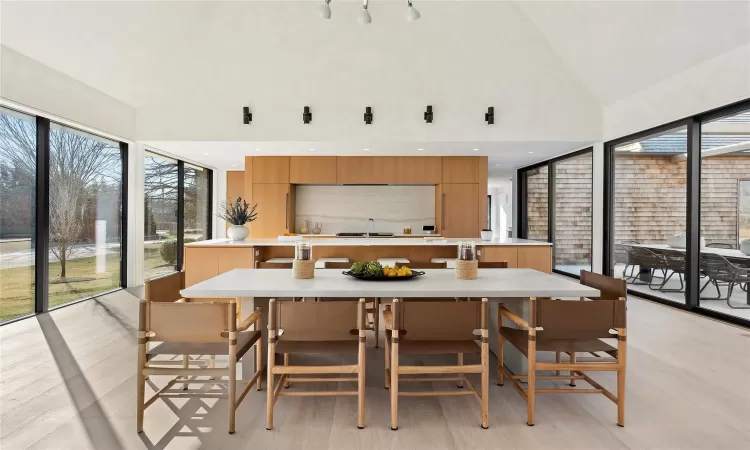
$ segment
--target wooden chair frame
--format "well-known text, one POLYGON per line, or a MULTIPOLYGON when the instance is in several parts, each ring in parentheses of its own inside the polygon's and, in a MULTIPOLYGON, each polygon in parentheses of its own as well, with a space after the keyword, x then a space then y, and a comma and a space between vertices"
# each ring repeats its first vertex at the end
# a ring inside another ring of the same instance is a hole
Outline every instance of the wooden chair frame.
POLYGON ((480 326, 481 333, 480 364, 470 365, 463 365, 463 353, 457 354, 457 365, 419 366, 400 365, 399 360, 399 337, 402 331, 398 329, 401 300, 394 298, 392 305, 387 305, 384 314, 386 330, 390 330, 390 340, 386 339, 386 359, 385 370, 386 388, 390 389, 391 407, 391 430, 398 430, 398 396, 447 396, 474 395, 480 403, 481 409, 481 428, 488 429, 489 379, 488 298, 482 298, 480 326), (470 388, 467 390, 438 391, 428 392, 399 392, 399 383, 410 382, 435 382, 438 381, 457 381, 457 387, 462 388, 464 380, 470 388), (481 390, 475 385, 467 375, 472 373, 481 375, 481 390), (428 375, 439 374, 454 375, 447 377, 402 377, 402 375, 428 375))
POLYGON ((259 306, 251 315, 239 324, 236 320, 237 314, 237 305, 242 298, 228 300, 227 309, 227 324, 226 331, 221 333, 221 337, 227 341, 229 362, 227 368, 215 368, 213 357, 208 368, 200 368, 204 364, 199 361, 192 361, 186 353, 182 368, 170 367, 159 367, 163 362, 147 360, 148 345, 152 337, 159 340, 159 335, 151 331, 148 319, 150 306, 146 300, 140 301, 139 328, 137 336, 138 355, 137 370, 137 433, 143 432, 143 421, 145 409, 154 403, 159 397, 213 397, 207 393, 174 392, 169 390, 178 382, 183 382, 183 391, 190 384, 221 384, 228 383, 228 432, 232 435, 235 431, 235 412, 252 387, 256 382, 258 391, 262 389, 262 338, 258 337, 252 345, 256 348, 256 371, 250 381, 238 380, 246 385, 238 397, 236 395, 237 381, 237 338, 239 332, 245 331, 254 326, 256 331, 260 333, 262 326, 262 310, 259 306), (172 379, 149 399, 145 400, 145 381, 150 375, 175 375, 172 379), (209 376, 209 380, 197 380, 203 376, 209 376), (190 363, 195 363, 199 368, 190 368, 190 363), (227 376, 227 381, 216 381, 227 376))
POLYGON ((273 415, 275 404, 280 396, 357 396, 358 402, 358 428, 363 429, 365 425, 365 379, 366 357, 366 307, 364 298, 359 298, 357 314, 358 348, 357 353, 358 359, 357 364, 328 366, 297 366, 289 365, 289 358, 285 354, 284 365, 277 365, 275 361, 276 346, 279 335, 276 312, 277 300, 271 297, 269 305, 268 346, 267 382, 267 430, 273 430, 274 419, 273 415), (298 382, 337 382, 348 381, 357 383, 357 391, 282 391, 282 387, 289 387, 289 381, 298 382), (308 377, 312 375, 323 375, 325 374, 351 375, 347 377, 308 377), (274 381, 276 375, 280 375, 278 382, 274 381), (290 375, 303 375, 303 377, 290 377, 290 375))
MULTIPOLYGON (((375 335, 375 348, 379 348, 379 339, 380 315, 380 309, 381 299, 376 297, 374 298, 366 298, 366 326, 368 331, 373 331, 375 335), (369 314, 372 314, 372 320, 369 319, 369 314)), ((324 263, 324 269, 350 269, 353 263, 328 261, 324 263)), ((351 301, 353 299, 345 299, 351 301)))
MULTIPOLYGON (((627 332, 626 328, 617 328, 609 331, 617 341, 616 357, 604 357, 594 353, 589 357, 577 357, 576 352, 566 352, 569 358, 563 359, 560 352, 556 352, 556 362, 536 362, 536 339, 538 331, 543 331, 543 327, 537 327, 536 322, 537 298, 533 297, 530 300, 530 323, 508 309, 503 305, 498 305, 498 365, 497 369, 498 385, 503 386, 505 376, 527 403, 527 425, 534 426, 535 394, 549 393, 602 394, 617 405, 617 424, 623 428, 625 416, 625 392, 626 358, 627 347, 626 342, 627 332), (508 319, 519 328, 528 332, 527 354, 528 364, 528 373, 517 375, 504 366, 504 337, 502 336, 503 318, 508 319), (609 391, 583 371, 613 371, 617 373, 617 396, 609 391), (575 387, 575 380, 583 380, 593 388, 587 389, 555 388, 537 388, 536 380, 568 380, 571 387, 575 387), (555 371, 555 375, 537 375, 536 371, 555 371), (527 388, 522 387, 518 380, 527 380, 527 388), (563 375, 560 371, 567 371, 568 375, 563 375)), ((626 302, 626 297, 618 297, 618 301, 626 302)), ((581 283, 584 283, 586 274, 582 273, 581 283)), ((626 289, 625 280, 621 280, 624 289, 626 289)), ((582 297, 581 301, 587 300, 582 297)))

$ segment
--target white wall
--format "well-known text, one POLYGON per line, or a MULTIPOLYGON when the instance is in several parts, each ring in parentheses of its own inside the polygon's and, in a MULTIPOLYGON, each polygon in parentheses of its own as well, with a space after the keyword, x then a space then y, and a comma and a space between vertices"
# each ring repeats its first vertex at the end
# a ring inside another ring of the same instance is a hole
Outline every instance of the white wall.
POLYGON ((55 70, 0 44, 0 58, 3 62, 0 66, 0 97, 35 109, 44 115, 54 115, 102 131, 120 136, 126 139, 135 139, 135 110, 124 103, 113 98, 55 70))
POLYGON ((514 218, 513 209, 513 181, 508 179, 498 180, 490 179, 488 192, 491 198, 492 211, 491 224, 493 232, 493 237, 506 237, 508 229, 514 226, 513 222, 514 218))

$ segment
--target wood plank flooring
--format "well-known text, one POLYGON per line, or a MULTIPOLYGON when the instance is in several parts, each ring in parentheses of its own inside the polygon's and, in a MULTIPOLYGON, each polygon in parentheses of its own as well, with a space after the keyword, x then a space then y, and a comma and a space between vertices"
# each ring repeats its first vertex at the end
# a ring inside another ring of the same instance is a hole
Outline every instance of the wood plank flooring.
MULTIPOLYGON (((366 430, 356 429, 356 398, 282 397, 276 407, 275 430, 265 431, 265 393, 252 390, 237 412, 237 434, 226 434, 226 399, 198 399, 158 401, 146 411, 144 434, 135 433, 135 339, 137 298, 123 291, 0 327, 0 447, 4 450, 27 449, 346 449, 690 449, 750 449, 750 331, 635 298, 629 299, 629 360, 626 428, 616 427, 616 406, 601 395, 538 395, 535 427, 525 426, 525 403, 509 384, 497 387, 491 370, 490 430, 480 429, 479 404, 473 397, 413 397, 400 399, 399 431, 389 429, 389 395, 383 387, 383 348, 368 350, 366 430)), ((607 388, 614 389, 615 381, 611 374, 595 374, 607 388)), ((409 384, 408 389, 442 389, 452 387, 435 383, 429 385, 409 384)), ((416 358, 409 363, 428 364, 435 360, 416 358)), ((165 379, 153 376, 153 386, 162 386, 165 379)), ((309 389, 299 383, 291 389, 309 389)))

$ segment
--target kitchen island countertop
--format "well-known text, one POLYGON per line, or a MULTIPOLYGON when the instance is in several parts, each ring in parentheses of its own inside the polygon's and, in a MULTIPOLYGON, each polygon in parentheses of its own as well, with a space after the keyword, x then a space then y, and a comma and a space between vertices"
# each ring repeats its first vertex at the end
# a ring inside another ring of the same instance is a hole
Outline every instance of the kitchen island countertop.
MULTIPOLYGON (((460 242, 472 241, 478 246, 551 246, 552 244, 547 242, 515 238, 499 238, 486 241, 474 238, 463 239, 459 238, 439 239, 369 238, 316 238, 307 240, 314 246, 408 246, 412 247, 419 246, 455 246, 460 242)), ((294 246, 296 241, 280 241, 275 238, 250 238, 243 241, 233 241, 229 239, 217 239, 207 240, 185 244, 186 247, 257 247, 294 246)))

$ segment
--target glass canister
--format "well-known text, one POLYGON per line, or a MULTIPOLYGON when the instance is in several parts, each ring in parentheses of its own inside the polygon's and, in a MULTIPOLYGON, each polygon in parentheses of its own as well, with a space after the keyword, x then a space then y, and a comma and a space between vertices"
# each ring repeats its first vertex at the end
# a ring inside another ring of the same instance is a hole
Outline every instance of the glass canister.
POLYGON ((295 243, 295 260, 303 261, 307 261, 312 260, 312 250, 311 245, 309 241, 302 240, 295 243))
POLYGON ((476 246, 474 242, 468 241, 463 242, 458 242, 458 252, 457 259, 463 261, 475 261, 477 253, 476 252, 476 246))

